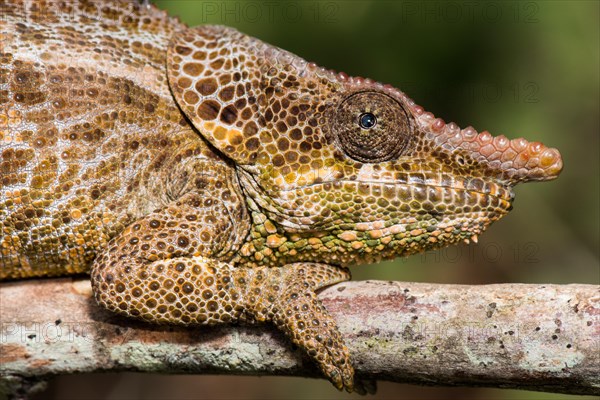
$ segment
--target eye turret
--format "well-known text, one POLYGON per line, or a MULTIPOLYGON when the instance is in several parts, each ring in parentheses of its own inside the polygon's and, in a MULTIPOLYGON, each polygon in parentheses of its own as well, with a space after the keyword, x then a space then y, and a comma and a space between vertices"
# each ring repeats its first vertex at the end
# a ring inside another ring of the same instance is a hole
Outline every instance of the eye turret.
POLYGON ((409 115, 403 106, 395 99, 386 94, 374 91, 365 91, 352 94, 341 102, 332 114, 330 122, 330 129, 339 148, 352 159, 362 162, 371 163, 386 161, 400 156, 410 143, 413 127, 409 115))

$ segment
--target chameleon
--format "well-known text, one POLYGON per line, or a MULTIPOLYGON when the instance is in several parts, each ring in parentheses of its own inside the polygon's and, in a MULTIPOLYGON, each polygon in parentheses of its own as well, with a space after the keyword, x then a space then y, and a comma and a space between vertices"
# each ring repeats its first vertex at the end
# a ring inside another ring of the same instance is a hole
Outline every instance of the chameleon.
POLYGON ((477 238, 488 226, 510 212, 517 183, 556 179, 563 166, 559 151, 536 142, 493 135, 436 118, 395 87, 329 70, 229 27, 206 25, 191 28, 152 5, 123 0, 100 1, 72 0, 58 1, 3 0, 0 9, 0 281, 89 273, 96 303, 113 312, 152 323, 194 326, 239 323, 272 323, 297 345, 338 389, 357 390, 350 354, 334 321, 315 295, 321 288, 350 279, 349 266, 405 256, 477 238))

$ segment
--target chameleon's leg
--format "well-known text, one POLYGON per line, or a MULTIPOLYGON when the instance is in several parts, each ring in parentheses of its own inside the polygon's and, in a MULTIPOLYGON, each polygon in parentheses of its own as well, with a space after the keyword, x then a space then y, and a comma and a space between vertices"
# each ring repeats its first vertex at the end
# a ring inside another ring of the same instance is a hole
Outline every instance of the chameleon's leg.
POLYGON ((349 279, 349 274, 347 270, 323 264, 290 264, 280 268, 259 267, 255 268, 237 268, 227 263, 200 256, 192 257, 182 257, 145 263, 131 262, 126 258, 115 265, 106 264, 92 271, 92 280, 97 301, 111 311, 152 322, 190 325, 199 324, 215 324, 242 321, 272 322, 311 357, 337 388, 352 391, 354 371, 351 365, 348 351, 334 321, 317 298, 314 291, 318 288, 349 279))
POLYGON ((192 257, 182 257, 146 263, 136 263, 123 258, 121 264, 105 264, 93 270, 92 281, 97 302, 112 311, 156 323, 191 324, 214 324, 232 322, 239 320, 273 322, 297 345, 305 350, 337 388, 353 391, 353 372, 348 351, 334 321, 317 298, 314 289, 349 279, 347 270, 322 264, 291 264, 281 268, 236 268, 226 263, 200 256, 192 257))
POLYGON ((226 207, 216 199, 202 200, 194 193, 133 223, 109 242, 106 250, 99 254, 93 263, 91 277, 95 296, 99 304, 118 313, 156 323, 191 324, 216 324, 239 320, 258 321, 272 321, 315 360, 329 379, 339 388, 353 389, 353 371, 347 350, 333 320, 317 299, 314 291, 321 287, 349 279, 347 270, 322 264, 290 264, 280 268, 258 267, 236 267, 225 261, 231 256, 226 243, 235 242, 237 223, 228 222, 226 207))

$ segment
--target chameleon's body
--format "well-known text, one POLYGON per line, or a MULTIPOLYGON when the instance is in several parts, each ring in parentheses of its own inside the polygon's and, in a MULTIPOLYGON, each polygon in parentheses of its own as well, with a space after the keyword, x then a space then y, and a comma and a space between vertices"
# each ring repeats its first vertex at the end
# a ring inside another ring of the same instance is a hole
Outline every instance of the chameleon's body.
POLYGON ((346 265, 376 261, 471 239, 511 209, 513 187, 517 182, 553 179, 563 166, 558 151, 520 139, 512 140, 449 125, 427 113, 398 90, 361 78, 353 78, 317 67, 293 55, 227 28, 210 26, 189 28, 157 9, 126 1, 80 2, 4 0, 0 7, 0 279, 60 275, 90 271, 95 295, 100 304, 119 313, 158 323, 211 324, 240 320, 272 321, 309 354, 338 388, 353 389, 353 370, 335 323, 313 294, 315 289, 350 278, 346 265))

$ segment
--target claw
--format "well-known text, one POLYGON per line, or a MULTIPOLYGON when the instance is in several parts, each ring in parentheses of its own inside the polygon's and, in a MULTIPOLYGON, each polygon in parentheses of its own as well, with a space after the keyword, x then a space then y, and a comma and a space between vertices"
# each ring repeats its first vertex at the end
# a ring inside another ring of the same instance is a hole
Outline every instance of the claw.
POLYGON ((334 369, 334 370, 329 373, 328 373, 324 371, 325 373, 336 388, 341 391, 343 390, 343 383, 338 369, 334 369))

